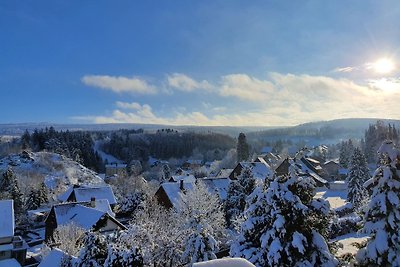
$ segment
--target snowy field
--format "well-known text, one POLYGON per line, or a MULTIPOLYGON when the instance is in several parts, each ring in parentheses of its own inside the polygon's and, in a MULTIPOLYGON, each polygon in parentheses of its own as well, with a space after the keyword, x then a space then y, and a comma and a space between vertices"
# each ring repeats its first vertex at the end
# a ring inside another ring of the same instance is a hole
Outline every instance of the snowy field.
POLYGON ((355 246, 355 244, 359 244, 365 241, 369 237, 365 234, 357 233, 350 233, 345 235, 337 237, 334 241, 336 241, 342 245, 342 247, 337 251, 336 256, 341 256, 348 253, 355 255, 359 249, 355 246))

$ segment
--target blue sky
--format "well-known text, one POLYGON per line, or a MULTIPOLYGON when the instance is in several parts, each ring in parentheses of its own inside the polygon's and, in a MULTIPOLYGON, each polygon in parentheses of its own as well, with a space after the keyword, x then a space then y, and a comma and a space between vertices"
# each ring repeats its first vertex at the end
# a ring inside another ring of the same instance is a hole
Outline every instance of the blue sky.
POLYGON ((98 123, 124 122, 203 125, 291 125, 309 121, 356 117, 376 117, 400 119, 398 104, 400 100, 400 50, 400 4, 396 1, 190 1, 6 1, 0 1, 0 61, 1 123, 19 122, 98 123))

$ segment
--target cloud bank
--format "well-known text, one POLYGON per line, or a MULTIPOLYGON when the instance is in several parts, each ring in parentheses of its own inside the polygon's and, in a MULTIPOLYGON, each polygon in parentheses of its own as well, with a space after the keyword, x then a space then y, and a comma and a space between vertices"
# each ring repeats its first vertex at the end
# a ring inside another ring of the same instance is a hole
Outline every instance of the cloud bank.
POLYGON ((115 103, 116 108, 110 114, 101 116, 84 116, 80 118, 96 123, 143 123, 177 125, 229 125, 233 126, 256 125, 292 125, 311 121, 361 117, 381 117, 400 118, 398 111, 398 104, 400 100, 400 84, 399 79, 369 80, 362 84, 343 78, 336 78, 321 76, 269 73, 266 78, 262 79, 241 73, 222 76, 217 82, 205 81, 198 81, 184 74, 174 74, 166 77, 169 88, 178 92, 184 91, 188 93, 187 103, 182 103, 182 111, 172 110, 168 112, 157 110, 151 103, 127 102, 119 101, 115 103), (217 98, 220 106, 213 106, 209 103, 202 103, 201 107, 196 110, 191 108, 193 101, 198 101, 191 94, 198 93, 199 90, 209 98, 217 98), (239 105, 227 105, 233 101, 239 105))

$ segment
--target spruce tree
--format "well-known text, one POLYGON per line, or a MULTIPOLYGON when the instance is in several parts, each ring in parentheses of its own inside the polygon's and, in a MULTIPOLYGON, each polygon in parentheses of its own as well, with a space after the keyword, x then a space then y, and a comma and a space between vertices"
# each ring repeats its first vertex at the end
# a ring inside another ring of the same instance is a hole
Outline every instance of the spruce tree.
POLYGON ((360 207, 360 206, 367 197, 367 193, 363 185, 370 177, 369 171, 366 160, 364 156, 359 148, 355 148, 353 155, 351 159, 350 168, 347 178, 348 188, 347 201, 353 204, 353 207, 356 208, 360 207))
POLYGON ((102 235, 95 233, 87 232, 83 240, 83 247, 81 248, 77 263, 78 261, 77 267, 99 267, 104 266, 104 262, 107 257, 107 243, 105 239, 102 235))
POLYGON ((395 152, 394 148, 385 149, 384 146, 389 144, 383 144, 379 150, 385 154, 386 162, 376 170, 372 179, 373 189, 371 200, 368 206, 364 221, 365 222, 363 231, 370 236, 365 248, 359 251, 357 257, 360 263, 364 266, 400 266, 400 197, 400 170, 396 167, 397 161, 395 153, 391 155, 386 152, 395 152))
POLYGON ((327 216, 329 212, 329 204, 323 200, 314 200, 315 190, 314 182, 308 177, 298 177, 293 164, 290 168, 290 176, 281 176, 256 188, 253 193, 248 199, 248 207, 245 213, 245 220, 241 226, 241 230, 238 239, 232 244, 230 252, 231 256, 245 258, 257 266, 337 266, 338 262, 330 252, 324 237, 326 233, 328 223, 327 216))
POLYGON ((249 145, 247 144, 246 137, 244 133, 240 133, 238 138, 237 147, 237 162, 246 161, 249 159, 249 145))
POLYGON ((255 187, 256 183, 255 179, 253 175, 251 167, 247 167, 242 170, 241 176, 240 174, 237 180, 232 180, 229 185, 227 195, 227 199, 226 199, 224 208, 225 212, 225 217, 228 227, 231 227, 234 220, 240 216, 244 212, 247 198, 253 191, 255 187))

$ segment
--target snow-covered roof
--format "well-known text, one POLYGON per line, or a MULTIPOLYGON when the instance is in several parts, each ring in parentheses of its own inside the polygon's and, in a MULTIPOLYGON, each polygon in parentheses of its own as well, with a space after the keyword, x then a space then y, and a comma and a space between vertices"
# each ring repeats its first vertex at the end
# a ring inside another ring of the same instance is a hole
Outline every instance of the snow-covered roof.
POLYGON ((192 176, 191 174, 189 175, 172 175, 171 177, 173 181, 177 182, 182 180, 186 182, 194 182, 196 179, 193 174, 192 176))
POLYGON ((215 177, 216 178, 225 178, 230 177, 228 176, 232 173, 233 169, 221 169, 217 174, 215 177))
POLYGON ((99 220, 103 215, 108 212, 101 211, 94 208, 90 208, 80 204, 74 203, 68 203, 57 205, 53 207, 55 213, 57 225, 63 225, 68 224, 72 222, 78 226, 86 230, 90 230, 99 220))
POLYGON ((81 186, 77 187, 71 186, 71 187, 67 189, 67 191, 58 197, 60 201, 66 202, 72 193, 73 192, 75 193, 75 197, 77 202, 87 202, 91 200, 92 198, 99 199, 107 199, 110 205, 116 204, 117 203, 114 195, 112 190, 110 186, 93 187, 87 186, 81 186))
POLYGON ((254 178, 263 180, 273 174, 273 170, 271 168, 267 163, 263 162, 241 162, 242 167, 244 168, 248 167, 252 169, 253 176, 254 178))
MULTIPOLYGON (((21 267, 20 263, 15 259, 13 258, 10 259, 0 260, 0 267, 21 267)), ((57 265, 53 265, 51 266, 55 266, 57 265)))
POLYGON ((103 187, 84 187, 76 188, 74 189, 75 193, 76 201, 90 201, 92 197, 93 198, 100 199, 107 199, 110 205, 116 204, 116 200, 112 190, 110 186, 105 186, 103 187))
MULTIPOLYGON (((181 199, 182 190, 180 188, 180 183, 178 182, 168 182, 161 184, 161 185, 168 197, 174 207, 178 207, 181 199)), ((185 182, 184 180, 183 185, 184 190, 188 191, 189 190, 193 190, 193 187, 194 183, 192 182, 185 182)))
POLYGON ((202 180, 204 182, 208 189, 210 193, 214 193, 216 192, 219 196, 221 200, 225 200, 227 197, 227 193, 230 181, 230 179, 228 178, 206 178, 202 180))
MULTIPOLYGON (((64 257, 70 257, 66 253, 56 248, 53 248, 49 253, 41 262, 38 266, 39 267, 47 267, 62 266, 62 262, 64 257)), ((73 257, 72 256, 72 260, 74 260, 77 258, 73 257)))
POLYGON ((113 212, 107 199, 96 199, 95 202, 95 206, 94 208, 101 211, 108 213, 109 215, 114 217, 116 215, 113 212))
POLYGON ((0 203, 0 238, 6 237, 10 237, 14 236, 14 216, 13 201, 11 200, 1 200, 0 203))
POLYGON ((255 267, 254 265, 245 259, 241 258, 225 258, 221 259, 217 259, 203 262, 195 263, 194 262, 193 267, 255 267))

